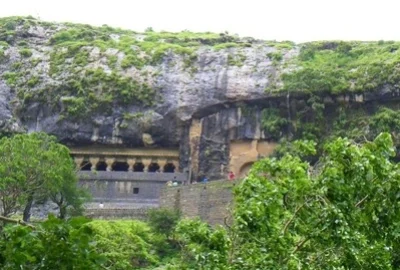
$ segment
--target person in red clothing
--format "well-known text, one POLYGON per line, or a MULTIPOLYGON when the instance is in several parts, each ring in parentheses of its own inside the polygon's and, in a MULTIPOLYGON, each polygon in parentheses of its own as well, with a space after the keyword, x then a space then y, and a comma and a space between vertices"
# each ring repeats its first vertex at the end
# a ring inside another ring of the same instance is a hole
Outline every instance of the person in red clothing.
POLYGON ((235 178, 235 176, 233 172, 231 170, 228 175, 229 179, 230 180, 234 180, 235 178))

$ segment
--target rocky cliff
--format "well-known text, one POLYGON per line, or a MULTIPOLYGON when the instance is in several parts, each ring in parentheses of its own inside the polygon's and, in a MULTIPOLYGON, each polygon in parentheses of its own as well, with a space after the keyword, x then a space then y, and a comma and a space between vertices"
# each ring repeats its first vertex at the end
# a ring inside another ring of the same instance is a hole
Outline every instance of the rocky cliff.
MULTIPOLYGON (((43 131, 57 136, 61 142, 74 145, 93 144, 122 145, 132 147, 179 147, 181 151, 181 167, 186 168, 191 154, 190 129, 193 120, 199 120, 202 128, 197 147, 200 159, 198 173, 219 177, 221 165, 229 164, 229 143, 233 140, 278 140, 283 137, 292 138, 299 137, 316 138, 329 129, 323 119, 338 119, 349 110, 363 110, 362 116, 382 113, 379 105, 390 104, 390 113, 396 112, 400 75, 400 42, 319 42, 297 45, 290 42, 261 41, 250 38, 241 38, 224 33, 219 34, 182 32, 176 33, 146 31, 141 33, 105 26, 99 27, 66 23, 49 23, 30 18, 0 18, 0 133, 43 131)), ((375 125, 368 122, 368 130, 375 125)), ((386 124, 385 129, 394 124, 386 124)))

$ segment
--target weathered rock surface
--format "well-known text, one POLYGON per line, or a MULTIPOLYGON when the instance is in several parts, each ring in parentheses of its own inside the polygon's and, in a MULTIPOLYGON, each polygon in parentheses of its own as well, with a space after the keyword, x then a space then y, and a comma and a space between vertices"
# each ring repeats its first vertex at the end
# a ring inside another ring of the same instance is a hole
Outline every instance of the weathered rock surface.
MULTIPOLYGON (((63 65, 64 70, 58 74, 50 74, 51 54, 58 50, 63 50, 62 46, 51 45, 51 37, 68 26, 54 24, 50 26, 18 24, 14 28, 15 33, 8 46, 3 46, 5 58, 0 65, 0 73, 14 72, 16 64, 22 66, 16 76, 23 76, 27 79, 17 77, 16 85, 8 82, 5 76, 0 77, 0 131, 5 132, 28 131, 43 131, 55 135, 62 141, 77 144, 99 143, 106 144, 123 144, 135 146, 152 145, 179 146, 182 129, 196 114, 201 116, 220 109, 223 105, 242 101, 259 99, 267 96, 265 89, 277 72, 276 64, 266 55, 277 50, 261 41, 255 41, 247 47, 229 48, 217 50, 209 46, 200 46, 195 53, 195 59, 188 65, 185 57, 171 50, 166 52, 161 62, 155 65, 146 65, 140 69, 133 67, 125 69, 117 67, 117 72, 123 76, 133 78, 138 81, 145 81, 152 89, 156 89, 158 100, 153 106, 140 106, 140 104, 113 104, 112 109, 89 114, 83 114, 70 119, 62 105, 65 97, 54 92, 52 88, 60 88, 70 79, 74 77, 68 64, 73 57, 67 59, 63 65), (41 100, 23 99, 21 92, 30 93, 41 91, 41 95, 46 95, 42 88, 52 92, 51 97, 42 96, 41 100), (134 121, 124 119, 123 114, 134 113, 147 112, 134 121), (25 58, 21 53, 22 48, 28 48, 33 54, 25 58), (33 77, 38 78, 38 83, 33 86, 27 86, 28 80, 33 77), (242 58, 236 63, 231 59, 238 55, 242 58), (34 66, 30 63, 35 61, 39 62, 34 66)), ((86 46, 89 53, 89 60, 85 68, 100 68, 106 73, 112 72, 106 61, 106 55, 117 55, 119 59, 124 57, 124 52, 111 48, 102 53, 98 47, 86 46)), ((297 53, 297 48, 283 51, 283 57, 288 58, 297 53)), ((113 38, 119 38, 117 33, 113 38)))

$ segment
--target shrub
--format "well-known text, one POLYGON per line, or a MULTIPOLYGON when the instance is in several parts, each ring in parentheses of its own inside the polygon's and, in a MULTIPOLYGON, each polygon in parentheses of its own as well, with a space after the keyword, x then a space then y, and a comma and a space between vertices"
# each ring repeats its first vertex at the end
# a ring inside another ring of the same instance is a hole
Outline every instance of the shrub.
POLYGON ((10 20, 4 24, 3 27, 8 30, 15 30, 17 25, 17 21, 13 20, 10 20))
POLYGON ((1 63, 8 59, 7 55, 5 54, 4 50, 0 49, 0 63, 1 63))
POLYGON ((235 48, 241 46, 238 43, 230 42, 226 43, 224 43, 218 44, 213 46, 214 50, 218 51, 224 49, 231 48, 235 48))
POLYGON ((30 49, 24 48, 25 49, 21 49, 19 52, 23 57, 27 58, 32 56, 32 51, 30 49))
POLYGON ((229 54, 227 58, 228 65, 232 66, 236 66, 240 67, 243 66, 245 59, 246 61, 246 56, 242 54, 236 53, 238 54, 229 54))
POLYGON ((62 99, 63 104, 65 104, 67 111, 69 115, 77 117, 84 114, 86 110, 86 106, 84 98, 80 97, 66 97, 62 99))
POLYGON ((107 58, 107 63, 109 67, 114 68, 116 67, 116 64, 118 60, 118 57, 115 55, 108 55, 107 58))
POLYGON ((177 211, 164 208, 160 208, 162 209, 153 209, 149 211, 148 216, 148 220, 150 225, 153 229, 155 232, 167 235, 167 236, 171 234, 180 218, 180 213, 177 211))
POLYGON ((16 85, 19 74, 15 72, 5 72, 2 77, 6 80, 6 83, 10 86, 14 86, 16 85))
POLYGON ((27 85, 30 87, 34 87, 39 81, 39 77, 35 76, 33 76, 27 81, 27 85))
POLYGON ((8 43, 4 41, 0 41, 0 48, 5 49, 9 47, 9 44, 8 43))
POLYGON ((96 252, 96 243, 92 240, 93 232, 90 228, 83 225, 89 221, 83 218, 75 218, 65 222, 54 217, 50 216, 48 220, 38 225, 36 229, 32 230, 31 228, 17 225, 15 226, 7 226, 2 233, 3 241, 0 241, 0 263, 1 269, 7 270, 20 269, 62 269, 93 270, 100 269, 104 261, 104 256, 100 253, 96 252))
POLYGON ((19 41, 18 44, 18 46, 24 47, 28 46, 28 43, 27 42, 23 40, 24 41, 19 41))
POLYGON ((275 61, 281 61, 283 58, 282 53, 278 51, 276 52, 272 52, 267 54, 267 56, 270 60, 275 61))
POLYGON ((262 126, 265 130, 272 138, 277 139, 282 135, 284 129, 288 124, 288 120, 280 115, 280 111, 274 108, 267 108, 262 111, 262 117, 261 122, 262 126))
POLYGON ((97 220, 86 224, 86 227, 94 231, 94 239, 97 244, 96 249, 98 253, 106 257, 106 268, 117 270, 142 268, 158 264, 158 258, 154 254, 151 243, 153 236, 149 227, 145 223, 137 221, 122 220, 116 221, 109 221, 97 220))
POLYGON ((230 244, 230 240, 226 230, 220 226, 213 228, 208 224, 203 222, 198 219, 191 220, 187 219, 183 219, 178 223, 175 231, 177 240, 180 244, 182 248, 182 257, 183 265, 182 269, 227 269, 228 261, 228 252, 230 244))
POLYGON ((299 56, 293 60, 297 68, 282 76, 284 84, 282 90, 288 91, 329 93, 336 94, 351 91, 356 92, 375 91, 387 84, 396 84, 400 79, 400 71, 396 67, 400 64, 399 42, 352 42, 331 41, 327 42, 314 42, 303 44, 300 50, 299 56))
POLYGON ((139 58, 136 54, 130 54, 126 56, 125 56, 121 63, 121 67, 125 69, 133 66, 139 68, 143 67, 144 65, 144 64, 143 60, 139 58))
POLYGON ((86 66, 88 63, 89 56, 89 52, 85 50, 82 50, 75 54, 75 56, 73 62, 75 65, 82 66, 86 66))

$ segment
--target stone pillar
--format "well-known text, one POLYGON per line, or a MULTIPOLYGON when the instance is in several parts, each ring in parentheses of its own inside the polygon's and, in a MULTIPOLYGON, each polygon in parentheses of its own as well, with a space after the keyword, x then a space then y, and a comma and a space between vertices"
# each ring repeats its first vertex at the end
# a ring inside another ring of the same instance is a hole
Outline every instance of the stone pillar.
POLYGON ((179 172, 179 161, 178 160, 174 160, 170 162, 175 166, 174 172, 179 172))
POLYGON ((127 181, 126 184, 126 190, 125 191, 127 194, 132 193, 132 182, 131 181, 127 181))
POLYGON ((84 158, 82 157, 74 157, 74 161, 76 165, 77 170, 80 170, 82 162, 83 162, 84 158))
POLYGON ((118 193, 126 193, 125 188, 125 181, 118 181, 117 184, 118 188, 116 189, 118 189, 118 193))
POLYGON ((95 171, 96 170, 96 166, 99 161, 99 158, 97 157, 91 157, 89 158, 89 162, 90 162, 92 166, 91 167, 91 171, 95 171))
POLYGON ((165 159, 158 159, 158 163, 157 164, 159 165, 161 173, 162 172, 164 172, 164 168, 167 163, 167 160, 165 159))
POLYGON ((106 171, 112 171, 112 166, 115 161, 115 158, 106 157, 105 160, 105 162, 107 165, 106 171))
MULTIPOLYGON (((200 144, 202 133, 202 119, 192 119, 192 121, 189 132, 190 157, 190 164, 191 172, 189 178, 193 178, 188 181, 196 180, 197 177, 199 172, 199 164, 200 144)), ((175 171, 178 171, 178 166, 174 163, 175 167, 176 167, 175 171)))
POLYGON ((251 150, 249 151, 253 151, 257 152, 258 139, 257 141, 256 139, 252 141, 251 144, 251 150))
POLYGON ((152 160, 147 158, 148 159, 142 159, 142 162, 144 166, 144 170, 142 171, 147 172, 148 172, 149 166, 151 164, 152 160))
POLYGON ((134 168, 133 169, 135 162, 136 164, 136 159, 132 158, 128 158, 127 161, 127 162, 129 166, 128 171, 133 172, 134 168))

